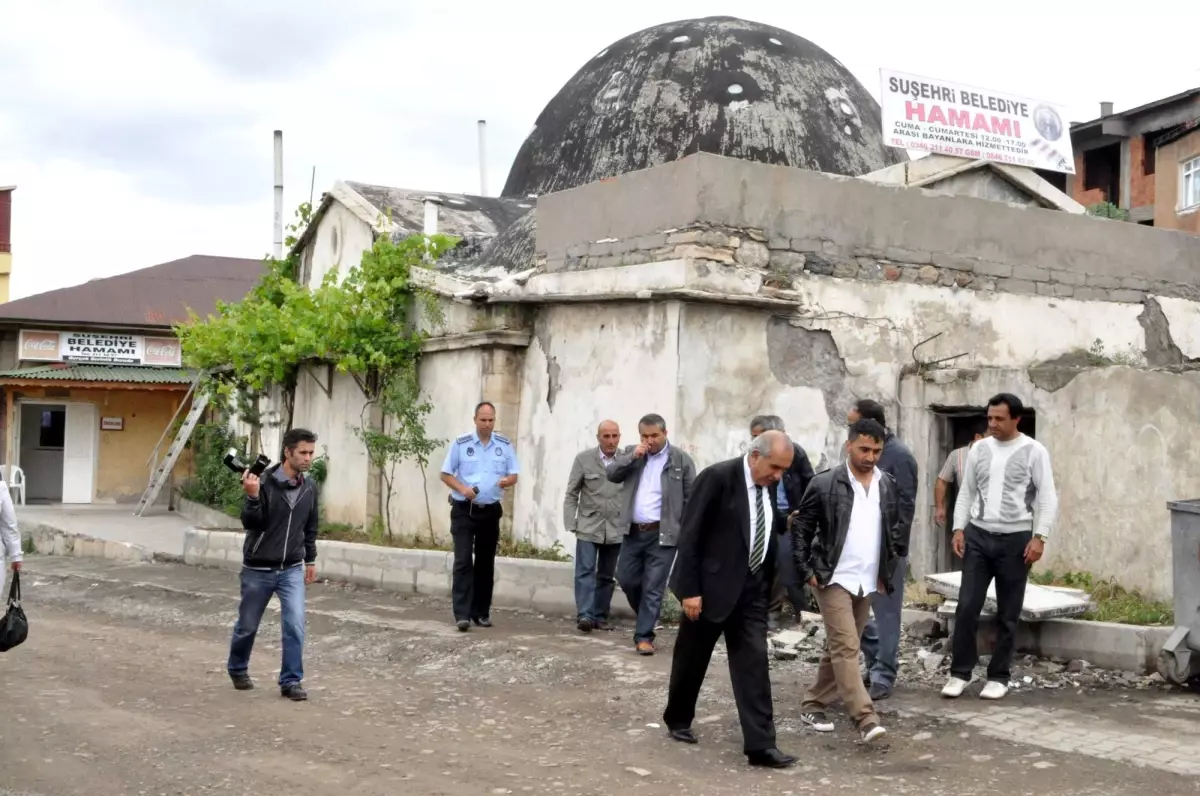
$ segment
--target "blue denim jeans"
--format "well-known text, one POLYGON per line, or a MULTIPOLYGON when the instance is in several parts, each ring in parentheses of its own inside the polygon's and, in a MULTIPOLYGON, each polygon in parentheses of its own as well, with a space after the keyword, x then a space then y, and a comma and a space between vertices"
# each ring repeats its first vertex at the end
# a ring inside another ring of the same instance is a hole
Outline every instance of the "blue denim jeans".
POLYGON ((254 641, 263 615, 272 595, 278 595, 281 609, 282 641, 282 658, 279 685, 283 687, 300 683, 303 677, 302 655, 305 636, 305 567, 301 565, 282 570, 266 571, 243 568, 241 572, 241 601, 237 620, 234 627, 227 669, 231 675, 247 673, 254 641))
POLYGON ((860 643, 872 684, 878 684, 889 690, 893 687, 898 673, 898 660, 901 632, 903 600, 907 569, 907 559, 899 557, 892 580, 893 594, 876 594, 872 602, 873 617, 864 628, 860 643))
POLYGON ((632 609, 637 615, 634 639, 635 643, 643 641, 653 642, 668 578, 675 559, 676 547, 659 545, 659 531, 639 531, 635 530, 625 537, 619 560, 617 577, 632 609))
POLYGON ((575 597, 577 608, 577 620, 588 619, 597 622, 603 622, 608 620, 615 583, 614 575, 622 544, 600 544, 577 539, 575 562, 575 597))

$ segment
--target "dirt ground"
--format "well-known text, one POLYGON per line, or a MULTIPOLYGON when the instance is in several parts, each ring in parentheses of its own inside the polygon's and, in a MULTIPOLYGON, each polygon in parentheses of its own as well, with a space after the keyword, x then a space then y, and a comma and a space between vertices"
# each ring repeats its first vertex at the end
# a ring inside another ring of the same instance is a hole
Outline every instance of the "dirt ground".
POLYGON ((842 713, 835 734, 817 737, 797 721, 799 698, 814 669, 801 661, 772 662, 779 747, 800 757, 800 765, 780 772, 752 769, 745 765, 724 657, 716 657, 701 699, 696 747, 673 743, 659 725, 670 661, 671 633, 660 635, 662 654, 643 659, 632 652, 628 629, 582 636, 567 619, 497 609, 494 628, 459 634, 444 602, 320 584, 310 588, 306 679, 311 701, 295 705, 280 698, 276 686, 280 637, 273 606, 261 632, 252 667, 258 688, 235 693, 223 667, 236 601, 236 575, 167 564, 121 564, 81 559, 30 557, 23 582, 32 635, 26 645, 0 656, 0 795, 20 796, 206 794, 540 794, 681 793, 704 794, 1024 794, 1198 794, 1200 777, 1185 772, 1200 745, 1200 699, 1175 691, 1023 692, 995 705, 970 697, 948 704, 928 685, 914 684, 880 704, 890 741, 877 749, 861 746, 842 713))

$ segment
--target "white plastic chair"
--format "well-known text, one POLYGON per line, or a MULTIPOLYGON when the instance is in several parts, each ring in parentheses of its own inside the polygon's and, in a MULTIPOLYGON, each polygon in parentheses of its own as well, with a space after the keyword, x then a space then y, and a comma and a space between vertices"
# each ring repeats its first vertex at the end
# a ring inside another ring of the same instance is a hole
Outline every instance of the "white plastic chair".
POLYGON ((26 505, 26 487, 25 476, 22 469, 18 466, 4 465, 0 465, 0 473, 7 484, 11 495, 13 495, 14 504, 22 505, 26 505), (17 494, 19 491, 19 501, 17 494))

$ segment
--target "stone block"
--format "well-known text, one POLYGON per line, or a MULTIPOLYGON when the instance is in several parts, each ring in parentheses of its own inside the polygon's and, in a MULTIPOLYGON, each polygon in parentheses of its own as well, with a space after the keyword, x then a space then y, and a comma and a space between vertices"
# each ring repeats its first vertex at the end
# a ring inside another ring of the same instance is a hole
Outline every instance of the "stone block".
POLYGON ((929 284, 935 283, 938 279, 939 273, 938 269, 932 265, 925 265, 918 269, 917 274, 917 280, 922 283, 929 284))
POLYGON ((1090 287, 1076 287, 1075 290, 1074 298, 1081 300, 1108 300, 1108 294, 1106 290, 1100 288, 1090 287))
POLYGON ((1075 285, 1084 285, 1086 280, 1086 274, 1077 271, 1053 269, 1050 272, 1052 280, 1066 284, 1075 285))
POLYGON ((322 577, 326 578, 333 581, 346 582, 352 582, 353 569, 351 563, 338 557, 321 556, 319 559, 319 571, 322 577))
POLYGON ((788 250, 791 246, 791 240, 788 238, 774 237, 770 237, 767 242, 768 248, 773 251, 778 250, 788 250))
POLYGON ((557 585, 535 587, 531 600, 531 606, 537 610, 549 613, 560 613, 574 616, 575 611, 574 592, 573 588, 557 585))
POLYGON ((619 241, 613 241, 605 240, 603 241, 595 241, 589 243, 587 253, 589 257, 601 257, 609 255, 624 248, 627 245, 619 241))
MULTIPOLYGON (((884 257, 889 260, 909 264, 936 264, 931 252, 918 250, 913 250, 901 247, 887 247, 884 251, 884 257)), ((948 263, 944 264, 939 262, 937 264, 952 268, 958 267, 948 263)), ((948 257, 944 259, 956 261, 962 258, 948 257)))
POLYGON ((493 604, 521 608, 534 608, 533 597, 536 587, 532 585, 507 581, 497 581, 494 586, 493 597, 493 604))
POLYGON ((857 278, 860 268, 859 262, 852 260, 847 260, 835 263, 832 275, 839 278, 857 278))
POLYGON ((739 263, 749 268, 762 269, 767 268, 771 257, 771 252, 766 244, 752 240, 746 240, 737 248, 736 259, 739 263))
POLYGON ((898 281, 902 283, 915 284, 917 281, 919 270, 916 266, 902 266, 900 269, 900 277, 898 281))
POLYGON ((415 571, 415 591, 420 594, 435 596, 447 596, 451 594, 452 583, 450 573, 446 572, 434 572, 423 569, 415 571))
POLYGON ((1076 289, 1074 285, 1055 283, 1052 286, 1054 291, 1054 295, 1058 297, 1072 297, 1074 294, 1076 289))
POLYGON ((629 249, 646 250, 655 250, 666 245, 667 241, 667 233, 653 233, 634 237, 629 242, 629 249))
POLYGON ((829 276, 833 274, 835 264, 835 260, 823 254, 813 253, 806 256, 805 261, 805 269, 814 274, 829 276))
POLYGON ((811 253, 823 251, 824 243, 820 238, 793 238, 791 241, 791 250, 795 252, 804 253, 811 253))
POLYGON ((384 568, 367 564, 349 563, 352 575, 349 582, 374 588, 381 588, 384 568))
POLYGON ((1120 288, 1127 289, 1145 291, 1150 290, 1150 284, 1147 280, 1131 277, 1122 277, 1120 280, 1120 288))
POLYGON ((1050 281, 1050 274, 1047 269, 1038 267, 1021 265, 1015 265, 1012 269, 1012 278, 1038 282, 1050 281))
POLYGON ((996 289, 1000 291, 1007 292, 1025 294, 1036 294, 1036 285, 1033 281, 1010 278, 997 279, 996 289))
POLYGON ((416 577, 417 569, 413 566, 408 567, 391 567, 382 570, 380 585, 381 590, 402 593, 416 593, 416 577))
POLYGON ((687 244, 677 246, 675 250, 675 257, 682 259, 699 259, 731 264, 735 263, 733 252, 729 249, 702 245, 687 244))
POLYGON ((705 247, 723 247, 736 248, 740 243, 740 238, 715 229, 693 229, 671 233, 667 238, 667 243, 673 245, 693 244, 705 247))
POLYGON ((1108 296, 1109 300, 1118 302, 1135 303, 1140 303, 1144 301, 1146 295, 1141 290, 1117 289, 1115 290, 1110 290, 1108 296))
POLYGON ((893 282, 899 281, 902 275, 902 270, 899 266, 893 265, 888 265, 883 268, 883 277, 886 281, 893 282))
POLYGON ((772 251, 770 256, 769 265, 770 269, 781 271, 788 274, 798 274, 804 270, 806 263, 806 255, 791 251, 772 251))
POLYGON ((974 271, 979 274, 989 276, 1001 278, 1012 276, 1012 265, 1005 263, 1000 263, 984 260, 980 260, 975 263, 974 271))
POLYGON ((1056 296, 1055 288, 1060 286, 1053 283, 1044 282, 1036 283, 1036 291, 1038 295, 1047 296, 1056 296))
POLYGON ((1088 274, 1086 278, 1086 285, 1090 287, 1109 289, 1116 289, 1120 287, 1120 280, 1119 278, 1102 275, 1088 274))
POLYGON ((972 285, 977 279, 968 273, 955 272, 944 270, 942 274, 953 274, 953 280, 956 287, 965 288, 972 285))

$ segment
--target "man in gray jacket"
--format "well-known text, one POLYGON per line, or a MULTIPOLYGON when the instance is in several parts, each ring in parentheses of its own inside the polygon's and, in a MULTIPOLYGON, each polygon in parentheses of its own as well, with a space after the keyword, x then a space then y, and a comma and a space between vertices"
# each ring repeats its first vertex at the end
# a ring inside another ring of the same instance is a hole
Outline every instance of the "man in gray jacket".
POLYGON ((637 617, 634 640, 638 654, 654 655, 655 627, 658 621, 667 580, 674 562, 684 507, 695 477, 695 466, 690 456, 679 448, 669 445, 665 420, 658 414, 648 414, 639 421, 640 443, 623 451, 607 469, 608 480, 623 484, 622 497, 629 523, 618 566, 617 579, 637 617))
POLYGON ((587 448, 575 457, 569 476, 564 503, 564 528, 576 535, 575 573, 575 597, 577 608, 577 627, 581 632, 589 633, 594 629, 608 629, 607 623, 615 582, 614 576, 623 538, 629 527, 621 486, 608 480, 605 467, 614 462, 620 440, 620 430, 617 422, 606 420, 599 424, 597 432, 598 446, 587 448))

